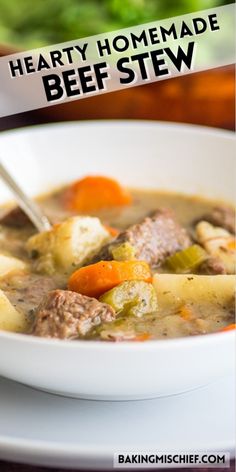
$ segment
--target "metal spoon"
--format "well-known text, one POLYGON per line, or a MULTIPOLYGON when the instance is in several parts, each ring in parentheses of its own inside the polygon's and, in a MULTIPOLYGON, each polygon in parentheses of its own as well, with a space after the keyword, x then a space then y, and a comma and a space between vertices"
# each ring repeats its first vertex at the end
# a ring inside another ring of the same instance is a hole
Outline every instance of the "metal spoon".
POLYGON ((51 229, 51 225, 48 219, 42 212, 38 205, 26 195, 6 169, 0 160, 0 176, 7 185, 11 190, 15 196, 18 203, 20 207, 23 211, 28 217, 39 232, 45 231, 51 229))

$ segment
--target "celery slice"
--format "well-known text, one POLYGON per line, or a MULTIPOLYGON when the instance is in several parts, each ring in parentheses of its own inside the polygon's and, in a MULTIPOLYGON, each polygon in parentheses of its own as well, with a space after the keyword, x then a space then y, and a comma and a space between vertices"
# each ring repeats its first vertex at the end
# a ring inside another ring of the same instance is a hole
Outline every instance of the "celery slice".
POLYGON ((178 252, 166 259, 166 264, 173 272, 178 273, 187 273, 192 271, 205 261, 208 257, 207 252, 200 246, 195 244, 183 250, 178 252))
POLYGON ((120 244, 112 246, 110 250, 111 253, 113 258, 118 261, 123 261, 134 260, 135 258, 135 249, 129 242, 125 242, 120 244))
POLYGON ((150 313, 157 310, 157 298, 156 293, 152 284, 147 282, 139 281, 125 281, 107 292, 100 297, 99 300, 112 306, 112 307, 116 312, 121 313, 125 316, 128 315, 141 316, 146 313, 150 313))

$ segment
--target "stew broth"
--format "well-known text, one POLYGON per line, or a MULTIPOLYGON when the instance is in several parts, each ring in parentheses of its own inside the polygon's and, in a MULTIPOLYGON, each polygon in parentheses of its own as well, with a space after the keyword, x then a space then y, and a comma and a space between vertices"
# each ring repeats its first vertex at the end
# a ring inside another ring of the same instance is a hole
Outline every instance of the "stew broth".
MULTIPOLYGON (((170 338, 216 332, 234 322, 234 299, 213 302, 215 300, 210 295, 208 300, 193 301, 187 297, 186 303, 163 306, 157 300, 158 306, 157 311, 138 316, 119 314, 114 321, 102 323, 98 326, 94 326, 89 332, 84 335, 84 339, 111 340, 119 341, 132 339, 137 340, 170 338)), ((9 226, 2 223, 0 227, 0 253, 18 258, 26 263, 28 267, 28 271, 12 271, 4 276, 0 276, 0 288, 8 298, 12 305, 29 320, 29 333, 35 315, 34 310, 49 291, 56 289, 67 289, 68 273, 61 271, 57 271, 53 274, 41 273, 35 269, 35 259, 30 257, 25 248, 26 242, 36 231, 28 224, 20 228, 9 226)), ((168 208, 172 210, 179 223, 186 229, 190 236, 194 238, 195 222, 202 219, 203 215, 210 214, 218 203, 201 198, 172 193, 140 190, 131 190, 132 204, 125 206, 111 208, 90 212, 90 216, 97 216, 105 224, 123 230, 141 221, 149 214, 159 208, 168 208)), ((62 203, 65 188, 55 191, 38 199, 42 208, 53 223, 57 223, 77 214, 76 211, 65 209, 62 203)), ((152 269, 153 274, 172 273, 164 264, 152 269)), ((0 210, 0 217, 7 210, 3 206, 0 210)), ((202 270, 198 269, 195 273, 203 274, 202 270)), ((208 277, 218 277, 212 274, 208 277)))

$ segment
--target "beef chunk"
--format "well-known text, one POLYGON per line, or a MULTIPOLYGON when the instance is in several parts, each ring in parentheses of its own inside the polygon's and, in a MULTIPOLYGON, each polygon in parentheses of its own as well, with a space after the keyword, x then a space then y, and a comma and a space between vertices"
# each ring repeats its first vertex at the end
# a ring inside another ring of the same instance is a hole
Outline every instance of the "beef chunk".
POLYGON ((48 293, 39 306, 36 311, 32 334, 38 336, 65 339, 73 339, 85 336, 91 329, 103 322, 113 321, 116 315, 114 311, 109 305, 100 302, 95 299, 71 291, 61 290, 56 290, 48 293))
POLYGON ((140 223, 136 224, 119 234, 116 240, 104 246, 92 262, 97 262, 100 260, 109 260, 113 259, 111 251, 113 247, 121 244, 127 242, 133 246, 135 250, 135 256, 137 259, 145 261, 152 266, 160 266, 168 256, 191 245, 191 241, 185 229, 181 228, 175 220, 170 210, 156 210, 153 214, 147 217, 140 223))
POLYGON ((26 301, 30 301, 35 308, 42 299, 48 292, 58 288, 58 285, 55 280, 51 277, 47 276, 43 276, 35 274, 30 274, 24 278, 24 285, 23 282, 20 288, 22 295, 26 301))
POLYGON ((1 217, 0 222, 3 225, 11 227, 20 228, 24 227, 25 226, 33 226, 30 220, 26 214, 18 207, 16 207, 11 210, 10 210, 1 217))
POLYGON ((225 206, 221 205, 223 206, 220 206, 214 207, 211 213, 205 215, 199 220, 197 221, 203 220, 208 222, 214 225, 214 226, 218 226, 223 228, 229 231, 230 233, 235 234, 235 213, 233 209, 233 208, 225 206))
POLYGON ((205 261, 202 264, 200 269, 203 274, 212 275, 222 274, 226 274, 226 270, 223 262, 217 257, 212 257, 214 256, 210 257, 205 261))

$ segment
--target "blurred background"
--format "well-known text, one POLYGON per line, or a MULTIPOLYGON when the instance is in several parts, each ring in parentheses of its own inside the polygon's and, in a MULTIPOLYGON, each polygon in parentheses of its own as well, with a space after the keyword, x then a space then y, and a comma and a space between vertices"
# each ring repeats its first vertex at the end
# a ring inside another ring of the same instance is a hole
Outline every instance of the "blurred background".
MULTIPOLYGON (((55 121, 87 119, 121 118, 128 119, 150 119, 201 124, 229 129, 234 129, 235 124, 234 115, 234 66, 227 67, 166 80, 152 84, 89 98, 61 105, 57 105, 33 112, 29 112, 0 119, 0 130, 33 124, 55 121)), ((0 55, 4 55, 21 50, 25 50, 75 39, 95 34, 102 33, 134 25, 232 3, 226 0, 65 0, 0 0, 0 55)))

